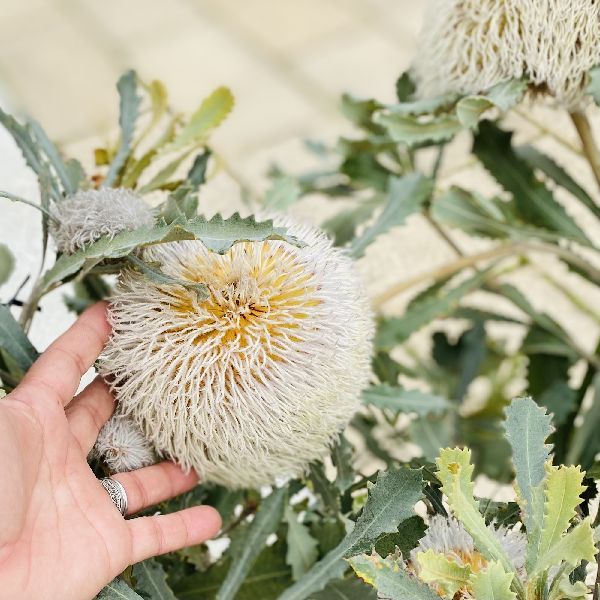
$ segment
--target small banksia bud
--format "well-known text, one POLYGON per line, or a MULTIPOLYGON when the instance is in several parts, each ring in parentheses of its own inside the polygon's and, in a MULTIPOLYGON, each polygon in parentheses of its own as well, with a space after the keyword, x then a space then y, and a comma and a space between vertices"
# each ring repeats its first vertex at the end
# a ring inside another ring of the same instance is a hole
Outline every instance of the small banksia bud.
POLYGON ((373 323, 367 297, 350 258, 317 229, 282 216, 275 223, 307 244, 300 248, 278 241, 236 244, 224 256, 208 251, 200 241, 181 241, 144 249, 143 260, 160 263, 162 271, 174 278, 207 284, 209 296, 202 300, 193 289, 157 283, 132 270, 122 274, 109 313, 114 333, 100 360, 101 373, 109 376, 121 410, 136 421, 159 454, 197 471, 201 479, 235 488, 272 483, 278 477, 302 475, 309 463, 322 457, 358 408, 360 392, 369 379, 373 323))
POLYGON ((144 226, 151 227, 155 221, 154 212, 141 197, 129 190, 122 188, 103 188, 96 190, 81 191, 60 201, 51 208, 54 219, 50 220, 49 229, 59 251, 63 253, 72 253, 85 247, 103 236, 113 237, 124 230, 131 230, 144 226))
POLYGON ((155 463, 157 459, 152 447, 136 424, 128 417, 116 413, 102 428, 90 457, 101 459, 106 465, 111 473, 116 473, 135 470, 155 463))

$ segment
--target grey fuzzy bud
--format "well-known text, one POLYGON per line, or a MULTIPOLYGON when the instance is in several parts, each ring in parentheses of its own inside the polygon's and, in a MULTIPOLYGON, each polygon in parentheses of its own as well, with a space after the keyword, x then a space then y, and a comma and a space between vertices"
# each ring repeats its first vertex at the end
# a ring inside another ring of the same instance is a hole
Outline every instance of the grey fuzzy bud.
POLYGON ((97 190, 90 190, 79 192, 66 198, 53 206, 52 213, 54 219, 50 223, 50 233, 61 253, 72 253, 85 247, 104 236, 112 237, 125 230, 133 230, 143 226, 152 227, 155 222, 154 211, 142 198, 128 189, 120 188, 104 188, 97 190))

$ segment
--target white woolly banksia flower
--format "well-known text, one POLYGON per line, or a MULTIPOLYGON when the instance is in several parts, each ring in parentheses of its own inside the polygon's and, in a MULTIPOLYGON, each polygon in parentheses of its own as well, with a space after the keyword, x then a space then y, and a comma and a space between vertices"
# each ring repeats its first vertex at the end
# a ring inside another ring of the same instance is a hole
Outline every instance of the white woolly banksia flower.
POLYGON ((111 473, 116 473, 135 470, 152 464, 156 462, 156 456, 151 446, 138 426, 129 417, 116 414, 102 427, 90 457, 101 459, 106 465, 111 473))
POLYGON ((419 95, 431 96, 449 93, 474 94, 485 91, 496 84, 509 79, 525 77, 538 89, 555 97, 559 104, 574 109, 584 101, 588 80, 586 72, 600 62, 600 4, 594 0, 433 0, 427 15, 413 69, 419 95))
POLYGON ((144 226, 151 227, 155 221, 154 212, 141 197, 126 188, 107 188, 94 190, 81 191, 65 198, 53 206, 52 219, 49 226, 51 234, 59 251, 65 253, 72 253, 87 246, 103 236, 113 237, 124 230, 131 230, 144 226))
POLYGON ((360 391, 368 382, 373 325, 368 300, 350 259, 319 230, 284 217, 274 220, 306 244, 302 249, 280 241, 235 244, 225 255, 212 254, 199 240, 163 244, 143 250, 144 261, 160 263, 162 272, 178 279, 207 284, 209 296, 202 300, 195 291, 180 286, 155 283, 131 270, 122 275, 109 312, 114 333, 101 359, 101 372, 110 376, 119 404, 119 410, 135 419, 158 453, 197 471, 201 479, 233 487, 248 487, 271 483, 278 477, 301 475, 310 462, 321 457, 358 408, 360 391))

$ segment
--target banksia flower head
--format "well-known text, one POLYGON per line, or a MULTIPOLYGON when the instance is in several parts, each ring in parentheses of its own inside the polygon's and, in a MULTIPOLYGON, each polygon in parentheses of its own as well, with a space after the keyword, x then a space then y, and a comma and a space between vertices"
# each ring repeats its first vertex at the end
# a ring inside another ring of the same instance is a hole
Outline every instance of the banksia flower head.
POLYGON ((135 423, 128 417, 116 414, 102 427, 90 457, 102 459, 111 473, 116 473, 135 470, 147 466, 156 462, 156 456, 150 444, 135 423))
POLYGON ((103 188, 96 190, 82 191, 66 198, 53 206, 52 214, 54 218, 50 222, 50 232, 59 251, 65 253, 72 253, 85 247, 103 236, 113 237, 124 230, 131 230, 144 226, 151 227, 155 221, 153 210, 138 195, 124 188, 103 188))
POLYGON ((600 5, 594 0, 562 0, 555 2, 539 0, 433 0, 425 22, 419 50, 413 68, 419 95, 432 96, 449 93, 474 94, 483 92, 498 83, 514 78, 526 77, 537 90, 554 96, 559 104, 572 109, 583 103, 588 82, 587 71, 600 62, 600 5))
MULTIPOLYGON (((471 573, 477 573, 487 568, 488 560, 478 552, 472 538, 461 523, 454 518, 437 515, 431 518, 428 529, 416 548, 412 550, 410 557, 410 568, 418 578, 443 591, 443 581, 435 581, 429 578, 426 567, 428 554, 442 555, 447 559, 461 567, 468 567, 471 573)), ((521 532, 512 528, 490 524, 489 528, 498 540, 507 557, 518 572, 524 574, 527 541, 525 535, 521 532)), ((460 589, 456 598, 466 599, 471 598, 469 586, 467 585, 460 589)))
POLYGON ((143 251, 143 260, 160 264, 161 271, 179 280, 205 283, 209 294, 204 300, 194 291, 181 286, 158 284, 133 271, 123 272, 109 312, 114 333, 101 359, 101 372, 110 376, 121 412, 134 418, 158 453, 198 472, 202 479, 232 487, 246 487, 272 483, 277 477, 301 475, 312 460, 320 459, 359 406, 359 392, 368 382, 373 325, 367 298, 350 259, 319 230, 282 216, 274 223, 306 243, 301 249, 279 241, 235 244, 225 255, 211 253, 200 241, 182 241, 151 247, 143 251))

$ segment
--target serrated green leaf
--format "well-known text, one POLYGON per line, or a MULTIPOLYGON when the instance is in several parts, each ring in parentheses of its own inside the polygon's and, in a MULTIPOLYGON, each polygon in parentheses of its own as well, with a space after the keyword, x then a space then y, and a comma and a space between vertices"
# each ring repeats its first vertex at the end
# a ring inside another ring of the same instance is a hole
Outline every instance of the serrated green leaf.
POLYGON ((220 87, 215 90, 206 98, 203 101, 199 108, 193 113, 188 122, 177 135, 171 144, 164 148, 163 152, 170 152, 183 149, 191 145, 195 145, 204 141, 209 132, 215 128, 226 118, 233 108, 234 104, 234 98, 228 87, 220 87))
POLYGON ((499 83, 494 86, 484 95, 467 96, 461 99, 457 104, 456 109, 457 115, 462 124, 467 127, 472 128, 476 127, 483 113, 490 108, 498 108, 501 112, 505 112, 521 101, 527 89, 527 82, 514 79, 499 83))
POLYGON ((386 556, 394 553, 397 549, 401 552, 403 556, 408 556, 413 549, 417 546, 419 541, 425 534, 427 527, 420 516, 414 515, 400 524, 396 532, 385 534, 379 537, 375 545, 375 551, 381 556, 386 556))
POLYGON ((445 142, 450 140, 462 129, 462 125, 456 117, 449 115, 434 117, 424 120, 416 116, 379 112, 374 115, 374 122, 385 127, 394 141, 411 145, 415 145, 427 142, 445 142))
POLYGON ((192 282, 176 278, 169 275, 160 270, 160 265, 156 265, 147 263, 130 253, 126 258, 136 269, 142 273, 151 281, 157 284, 165 286, 180 286, 187 290, 194 292, 199 300, 203 300, 207 298, 209 294, 208 287, 202 283, 192 282))
POLYGON ((596 454, 600 451, 600 441, 598 438, 598 429, 600 422, 600 375, 597 373, 592 382, 593 394, 593 401, 589 409, 583 416, 583 421, 581 425, 574 430, 573 435, 567 455, 566 462, 569 464, 581 464, 586 468, 594 462, 596 454))
POLYGON ((547 439, 553 431, 551 416, 530 398, 517 398, 507 407, 505 425, 506 437, 512 448, 512 459, 515 469, 519 496, 524 514, 524 521, 528 531, 532 532, 537 521, 539 527, 541 516, 539 498, 535 500, 536 491, 545 479, 546 475, 545 465, 549 457, 551 447, 545 443, 547 439))
POLYGON ((378 349, 390 349, 406 340, 410 335, 431 322, 436 318, 447 316, 457 308, 460 300, 469 293, 481 287, 491 275, 495 265, 482 270, 452 288, 436 286, 432 288, 428 294, 423 294, 419 299, 412 302, 403 316, 386 318, 381 320, 375 338, 375 344, 378 349))
POLYGON ((468 96, 461 99, 456 106, 457 117, 462 125, 469 128, 476 128, 483 113, 488 110, 495 107, 495 105, 487 96, 478 95, 476 96, 468 96))
POLYGON ((418 552, 416 557, 419 565, 419 579, 430 584, 436 584, 443 592, 451 597, 467 585, 471 574, 471 569, 469 565, 460 565, 456 562, 447 558, 444 554, 436 552, 431 548, 425 552, 418 552))
POLYGON ((154 559, 148 559, 133 566, 133 573, 136 583, 136 590, 145 596, 149 600, 177 600, 175 595, 167 583, 167 574, 160 563, 154 559))
POLYGON ((512 194, 514 205, 523 220, 527 223, 537 227, 543 227, 551 231, 559 233, 567 238, 589 246, 591 243, 585 234, 555 199, 549 189, 536 177, 533 169, 523 160, 519 158, 512 146, 512 133, 501 130, 490 121, 481 121, 479 129, 479 134, 475 136, 473 152, 484 166, 505 190, 512 194))
POLYGON ((375 406, 381 409, 388 409, 397 412, 416 413, 421 416, 429 414, 438 414, 443 412, 450 408, 450 404, 447 399, 435 394, 426 392, 416 389, 408 390, 399 386, 391 386, 388 384, 381 384, 372 386, 363 390, 362 394, 363 402, 369 405, 375 406))
POLYGON ((569 575, 563 575, 558 582, 553 582, 548 599, 549 600, 588 600, 590 591, 583 581, 579 581, 572 583, 569 579, 569 575))
POLYGON ((68 159, 65 163, 65 167, 67 176, 70 182, 70 189, 76 192, 79 188, 81 184, 85 179, 85 172, 81 164, 75 159, 68 159))
POLYGON ((422 471, 405 469, 391 470, 379 473, 376 482, 369 491, 369 497, 361 515, 352 531, 346 535, 342 542, 317 563, 297 582, 282 595, 280 600, 303 600, 312 593, 320 591, 330 580, 341 576, 347 567, 343 558, 369 550, 377 538, 384 533, 395 532, 399 524, 414 514, 414 506, 422 494, 422 471))
POLYGON ((531 574, 532 579, 553 566, 558 565, 564 562, 573 567, 577 566, 582 560, 593 561, 596 553, 596 549, 594 545, 593 534, 590 519, 586 518, 565 535, 546 552, 540 555, 531 574))
POLYGON ((544 513, 538 554, 545 555, 552 546, 556 544, 569 527, 571 520, 576 516, 576 508, 581 502, 581 494, 586 490, 582 484, 584 475, 578 466, 564 466, 557 467, 551 466, 547 467, 548 472, 546 477, 544 513))
POLYGON ((369 219, 380 203, 377 199, 376 201, 368 201, 362 202, 355 208, 338 213, 323 223, 322 228, 332 236, 336 246, 343 246, 355 239, 357 227, 369 219))
POLYGON ((144 600, 143 597, 138 594, 133 590, 121 579, 115 579, 110 583, 100 592, 96 598, 98 600, 144 600))
POLYGON ((429 586, 421 582, 407 572, 401 559, 391 556, 383 558, 377 555, 360 554, 348 560, 358 577, 376 588, 380 596, 394 600, 439 600, 440 596, 433 591, 429 586))
POLYGON ((373 224, 369 226, 361 236, 355 240, 351 247, 351 253, 357 258, 363 256, 366 248, 380 235, 387 232, 392 228, 404 224, 407 218, 419 210, 430 195, 432 190, 432 181, 422 175, 414 173, 401 178, 391 177, 389 181, 388 197, 382 212, 373 224))
POLYGON ((180 186, 170 194, 160 209, 160 215, 168 225, 179 219, 190 219, 196 216, 198 207, 198 198, 192 186, 185 184, 180 186))
POLYGON ((121 76, 117 84, 120 100, 120 110, 119 123, 121 131, 121 138, 119 148, 112 161, 102 185, 105 186, 110 186, 114 184, 118 177, 120 172, 124 166, 131 151, 135 129, 136 122, 139 115, 139 109, 141 102, 141 98, 137 93, 137 74, 132 69, 121 76))
POLYGON ((50 270, 44 276, 43 281, 46 289, 85 268, 92 266, 107 258, 122 258, 137 248, 172 241, 196 239, 201 241, 212 251, 223 254, 229 250, 233 244, 243 241, 256 242, 271 239, 283 240, 296 245, 302 245, 296 239, 286 234, 284 228, 274 228, 271 220, 257 222, 254 217, 241 218, 238 212, 225 220, 219 213, 207 221, 202 215, 190 220, 178 220, 168 225, 158 225, 152 228, 143 227, 132 231, 123 231, 112 238, 104 237, 74 254, 61 256, 50 270))
POLYGON ((289 504, 285 510, 285 520, 288 525, 287 538, 286 536, 287 545, 286 562, 291 566, 293 579, 296 581, 314 564, 318 556, 318 542, 310 534, 308 529, 304 524, 300 523, 296 514, 289 504))
POLYGON ((7 281, 12 273, 14 268, 14 258, 12 254, 8 248, 5 244, 0 243, 0 286, 7 281))
POLYGON ((299 199, 302 191, 300 186, 297 180, 291 176, 281 175, 273 180, 272 185, 266 193, 264 203, 265 208, 269 210, 276 210, 285 211, 299 199))
POLYGON ((335 482, 334 482, 340 493, 344 493, 352 484, 355 477, 352 463, 353 455, 353 447, 348 441, 345 436, 341 434, 338 441, 335 445, 331 454, 332 461, 337 470, 335 482))
POLYGON ((276 531, 283 517, 285 504, 287 500, 287 488, 280 488, 272 491, 270 495, 263 500, 253 520, 243 534, 234 539, 230 552, 232 560, 231 566, 217 593, 217 600, 229 600, 233 598, 243 583, 252 566, 258 557, 269 536, 276 531))
POLYGON ((319 496, 323 504, 325 511, 333 515, 337 514, 340 508, 340 504, 339 493, 335 485, 327 477, 324 469, 322 463, 312 463, 309 468, 309 479, 312 485, 313 490, 317 496, 319 496))
POLYGON ((589 70, 588 73, 589 81, 587 89, 587 93, 591 96, 596 104, 600 106, 600 67, 596 66, 589 70))
POLYGON ((544 154, 534 147, 526 145, 514 148, 517 156, 528 163, 533 168, 538 169, 551 179, 558 185, 562 187, 583 203, 595 216, 600 217, 600 207, 592 198, 585 189, 578 184, 569 174, 566 170, 557 163, 550 157, 544 154))
POLYGON ((489 600, 517 600, 516 594, 510 589, 514 576, 512 573, 507 573, 498 562, 490 562, 485 570, 472 574, 470 579, 469 584, 472 589, 473 598, 489 600))
POLYGON ((473 466, 470 461, 471 451, 467 449, 447 448, 442 450, 436 462, 438 468, 437 475, 442 483, 442 490, 447 498, 454 515, 463 525, 474 541, 477 549, 489 560, 498 561, 507 572, 514 572, 514 568, 507 556, 498 539, 487 526, 475 500, 473 494, 474 485, 472 480, 473 466))
POLYGON ((330 582, 322 591, 310 596, 308 600, 377 600, 377 594, 375 590, 356 577, 352 577, 341 580, 335 580, 330 582))
POLYGON ((190 185, 194 191, 197 191, 199 187, 205 183, 206 179, 206 173, 209 160, 211 156, 211 150, 206 149, 196 156, 193 163, 188 172, 186 179, 186 184, 190 185))
POLYGON ((48 158, 49 162, 61 183, 64 190, 67 195, 75 193, 78 187, 73 185, 72 174, 68 171, 67 166, 64 161, 54 143, 50 140, 40 124, 33 119, 30 123, 31 132, 40 148, 48 158))
POLYGON ((431 115, 442 112, 447 112, 452 108, 458 99, 458 95, 454 94, 446 94, 437 96, 405 101, 392 105, 386 107, 390 115, 408 115, 412 116, 431 115))
POLYGON ((0 348, 8 354, 15 362, 21 371, 25 373, 37 358, 38 354, 21 327, 14 318, 8 307, 0 304, 0 348))

